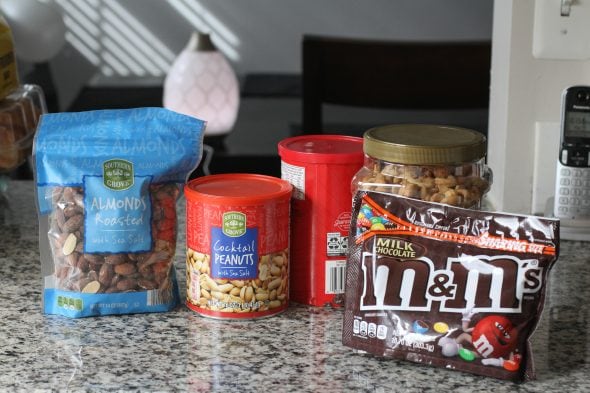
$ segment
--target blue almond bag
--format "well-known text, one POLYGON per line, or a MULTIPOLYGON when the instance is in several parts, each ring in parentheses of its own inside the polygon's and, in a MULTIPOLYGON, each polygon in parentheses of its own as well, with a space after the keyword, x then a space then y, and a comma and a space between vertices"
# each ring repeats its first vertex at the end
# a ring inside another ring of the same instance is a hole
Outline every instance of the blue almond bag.
POLYGON ((35 171, 40 234, 40 257, 44 281, 43 309, 46 314, 58 314, 74 318, 103 315, 169 311, 178 304, 178 290, 173 263, 175 254, 177 227, 176 202, 187 178, 200 162, 205 122, 161 108, 139 108, 126 110, 107 110, 43 115, 34 142, 35 171))

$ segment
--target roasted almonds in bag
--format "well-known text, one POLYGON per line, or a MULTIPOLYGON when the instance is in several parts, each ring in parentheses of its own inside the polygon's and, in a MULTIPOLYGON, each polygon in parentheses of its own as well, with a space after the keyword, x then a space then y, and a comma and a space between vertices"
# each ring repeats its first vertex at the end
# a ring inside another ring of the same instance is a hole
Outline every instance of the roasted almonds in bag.
POLYGON ((44 280, 43 301, 44 312, 72 317, 168 311, 178 303, 178 291, 173 263, 176 249, 177 222, 176 203, 182 185, 200 161, 204 128, 203 121, 161 108, 139 108, 135 109, 48 114, 43 116, 34 143, 35 170, 40 231, 40 255, 44 280))

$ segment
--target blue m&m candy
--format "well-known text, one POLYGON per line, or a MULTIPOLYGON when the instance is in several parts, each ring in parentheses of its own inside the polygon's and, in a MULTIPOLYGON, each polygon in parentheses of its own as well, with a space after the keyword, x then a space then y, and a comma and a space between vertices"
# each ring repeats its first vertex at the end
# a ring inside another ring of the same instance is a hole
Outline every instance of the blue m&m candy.
POLYGON ((365 217, 370 219, 371 218, 373 217, 373 213, 371 209, 367 207, 362 207, 360 211, 365 217))

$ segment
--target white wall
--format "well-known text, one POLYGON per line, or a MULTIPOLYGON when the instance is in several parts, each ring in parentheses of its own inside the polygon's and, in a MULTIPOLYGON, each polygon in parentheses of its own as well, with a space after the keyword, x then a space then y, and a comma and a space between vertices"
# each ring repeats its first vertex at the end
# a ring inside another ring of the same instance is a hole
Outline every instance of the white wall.
POLYGON ((184 46, 195 29, 211 32, 217 45, 230 59, 239 75, 254 72, 275 72, 296 73, 300 71, 300 48, 302 35, 307 33, 398 40, 478 40, 491 38, 493 0, 363 0, 115 0, 44 0, 59 5, 65 14, 68 31, 68 41, 82 53, 103 74, 109 76, 163 76, 174 57, 184 46))
MULTIPOLYGON (((282 0, 265 0, 231 1, 208 0, 200 2, 228 25, 240 39, 238 50, 240 57, 236 65, 240 72, 300 72, 300 48, 302 35, 307 33, 370 38, 409 40, 438 40, 449 39, 464 40, 489 39, 491 35, 491 25, 492 1, 448 0, 370 0, 366 1, 346 0, 300 0, 296 1, 282 0)), ((179 38, 187 33, 178 30, 179 38)))
POLYGON ((542 213, 547 198, 553 195, 559 133, 560 100, 562 91, 565 87, 576 84, 590 84, 590 61, 535 59, 532 51, 535 0, 497 0, 494 6, 491 90, 490 106, 488 162, 494 172, 494 182, 488 198, 496 209, 518 213, 542 213))
MULTIPOLYGON (((320 0, 43 0, 38 1, 57 5, 64 15, 67 45, 50 64, 52 74, 57 86, 60 108, 67 109, 85 84, 160 84, 178 53, 184 48, 193 30, 210 31, 216 44, 228 58, 240 78, 249 73, 299 73, 301 69, 301 39, 304 34, 314 34, 396 40, 480 40, 491 38, 493 0, 320 0)), ((20 62, 20 68, 27 71, 28 65, 20 62)))

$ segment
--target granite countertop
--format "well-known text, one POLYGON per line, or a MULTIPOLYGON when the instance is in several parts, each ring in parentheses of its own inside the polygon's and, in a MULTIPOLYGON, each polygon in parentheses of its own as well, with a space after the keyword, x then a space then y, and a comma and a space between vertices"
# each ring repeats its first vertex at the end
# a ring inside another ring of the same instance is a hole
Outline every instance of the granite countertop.
MULTIPOLYGON (((416 392, 435 391, 464 392, 590 392, 590 315, 589 300, 590 255, 587 242, 562 241, 560 258, 551 274, 545 311, 532 341, 538 379, 521 385, 452 371, 358 354, 341 344, 342 311, 294 305, 280 315, 252 321, 222 321, 203 318, 181 305, 169 313, 101 317, 75 320, 41 313, 41 279, 38 255, 38 238, 33 183, 29 181, 13 181, 9 185, 0 214, 0 370, 0 392, 88 392, 156 392, 199 391, 357 392, 416 392)), ((179 277, 184 278, 184 232, 182 225, 176 262, 179 277)), ((180 279, 181 292, 185 283, 180 279)))

